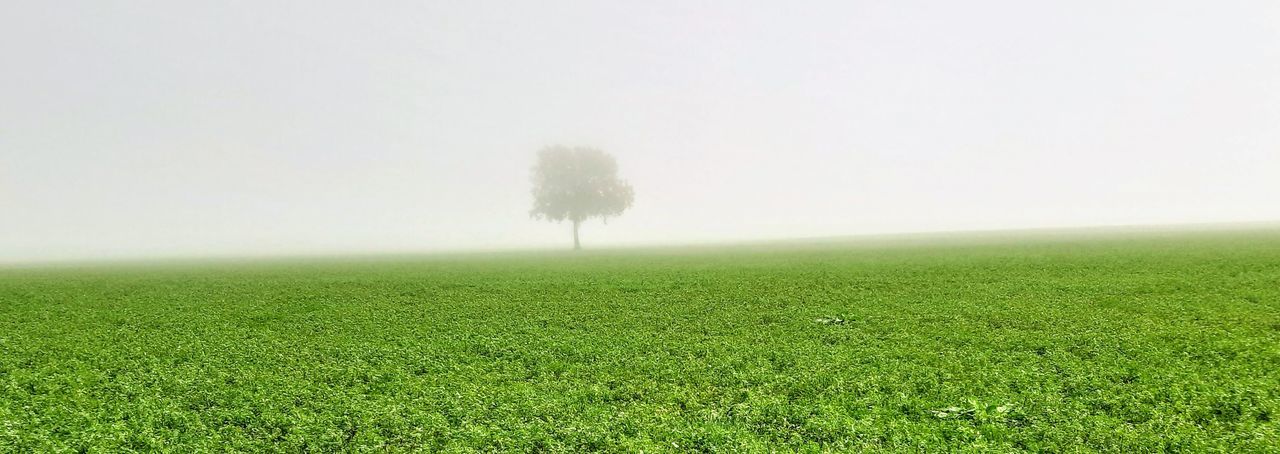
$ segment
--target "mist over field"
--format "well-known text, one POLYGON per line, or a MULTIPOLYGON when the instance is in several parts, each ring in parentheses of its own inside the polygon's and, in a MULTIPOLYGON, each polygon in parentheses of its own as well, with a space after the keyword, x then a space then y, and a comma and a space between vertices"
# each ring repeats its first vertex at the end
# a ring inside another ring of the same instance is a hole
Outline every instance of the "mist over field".
POLYGON ((171 2, 11 1, 0 4, 0 262, 135 257, 385 252, 570 246, 570 226, 530 220, 530 168, 539 149, 556 145, 596 147, 617 157, 618 174, 635 187, 634 206, 605 225, 594 219, 581 226, 586 247, 954 230, 1280 220, 1280 3, 1261 1, 956 2, 406 2, 171 2))
POLYGON ((1176 1, 500 1, 0 1, 0 452, 1275 452, 1280 439, 1280 4, 1275 0, 1176 1))

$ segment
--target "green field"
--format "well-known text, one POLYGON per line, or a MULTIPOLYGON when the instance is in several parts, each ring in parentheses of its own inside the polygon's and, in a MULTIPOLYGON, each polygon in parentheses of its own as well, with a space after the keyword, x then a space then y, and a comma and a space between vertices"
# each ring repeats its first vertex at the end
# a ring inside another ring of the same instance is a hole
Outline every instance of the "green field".
POLYGON ((0 451, 279 451, 456 450, 757 451, 928 450, 1274 451, 1280 448, 1280 229, 1227 232, 1084 233, 891 238, 718 247, 277 261, 15 267, 0 270, 0 451))

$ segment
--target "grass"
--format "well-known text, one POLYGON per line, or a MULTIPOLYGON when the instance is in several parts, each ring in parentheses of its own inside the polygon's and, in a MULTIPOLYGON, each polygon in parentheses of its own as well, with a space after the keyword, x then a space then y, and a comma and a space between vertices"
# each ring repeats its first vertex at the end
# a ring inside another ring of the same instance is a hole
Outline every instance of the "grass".
POLYGON ((228 451, 508 450, 707 451, 826 450, 1268 451, 1280 444, 1280 230, 1246 232, 1046 235, 1005 240, 993 236, 710 248, 467 255, 408 258, 0 269, 0 451, 228 451))

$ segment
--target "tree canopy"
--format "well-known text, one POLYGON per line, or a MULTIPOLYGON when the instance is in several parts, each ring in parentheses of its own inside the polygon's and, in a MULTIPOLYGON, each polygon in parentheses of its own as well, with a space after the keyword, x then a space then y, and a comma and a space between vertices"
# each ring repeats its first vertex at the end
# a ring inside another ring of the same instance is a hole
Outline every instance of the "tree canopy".
POLYGON ((537 161, 532 169, 531 175, 534 204, 530 214, 534 218, 555 221, 572 221, 575 249, 580 248, 578 237, 579 225, 587 219, 597 217, 604 219, 619 215, 632 205, 634 194, 632 186, 617 176, 617 164, 614 157, 600 150, 587 147, 554 146, 539 150, 537 161))

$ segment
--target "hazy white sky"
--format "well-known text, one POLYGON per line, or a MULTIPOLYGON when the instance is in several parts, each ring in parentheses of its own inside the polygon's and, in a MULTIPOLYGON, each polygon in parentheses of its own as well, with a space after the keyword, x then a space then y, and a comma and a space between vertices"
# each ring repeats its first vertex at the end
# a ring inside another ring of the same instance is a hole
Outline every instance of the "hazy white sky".
POLYGON ((619 219, 583 226, 585 246, 910 231, 1088 225, 1280 220, 1280 1, 1008 1, 654 2, 545 1, 459 2, 88 1, 4 0, 0 13, 0 261, 143 256, 417 250, 570 245, 569 226, 529 220, 528 169, 538 147, 559 143, 597 146, 613 153, 638 194, 634 208, 619 219))

